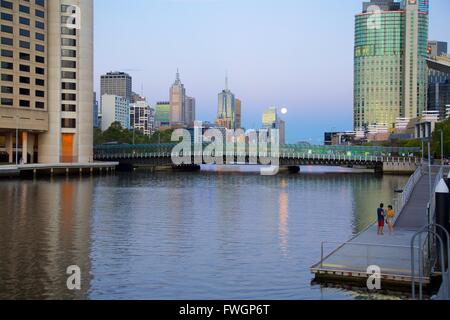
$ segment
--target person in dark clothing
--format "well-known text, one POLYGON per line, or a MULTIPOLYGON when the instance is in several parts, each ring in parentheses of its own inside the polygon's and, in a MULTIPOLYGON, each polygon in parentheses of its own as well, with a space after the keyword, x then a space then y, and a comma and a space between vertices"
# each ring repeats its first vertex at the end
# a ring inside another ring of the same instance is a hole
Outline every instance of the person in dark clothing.
POLYGON ((378 235, 384 235, 385 220, 385 216, 386 216, 384 208, 384 205, 383 202, 377 210, 378 228, 378 235))

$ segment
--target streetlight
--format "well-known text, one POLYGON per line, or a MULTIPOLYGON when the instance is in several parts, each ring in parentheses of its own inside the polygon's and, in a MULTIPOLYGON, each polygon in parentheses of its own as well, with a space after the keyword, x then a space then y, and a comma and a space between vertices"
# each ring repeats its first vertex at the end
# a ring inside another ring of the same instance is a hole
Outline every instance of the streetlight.
POLYGON ((443 129, 440 130, 441 136, 441 166, 445 165, 444 164, 444 134, 443 129))
POLYGON ((15 157, 16 159, 16 167, 18 164, 18 150, 19 140, 18 136, 20 135, 18 135, 19 127, 18 129, 19 125, 19 116, 16 116, 16 149, 15 147, 16 151, 15 157))

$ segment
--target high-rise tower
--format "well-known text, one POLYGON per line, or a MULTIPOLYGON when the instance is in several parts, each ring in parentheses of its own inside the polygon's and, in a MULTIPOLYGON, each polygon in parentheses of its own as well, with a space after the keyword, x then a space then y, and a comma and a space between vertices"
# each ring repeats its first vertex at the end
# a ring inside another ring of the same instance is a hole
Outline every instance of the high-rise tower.
POLYGON ((371 126, 380 126, 391 130, 397 122, 405 122, 418 116, 426 109, 427 93, 427 73, 426 64, 428 29, 428 0, 405 0, 401 3, 391 0, 372 0, 363 4, 363 12, 356 15, 355 30, 354 77, 354 130, 364 130, 371 126))
POLYGON ((177 69, 176 78, 174 83, 170 89, 170 119, 171 125, 184 125, 185 121, 185 106, 186 92, 185 88, 180 79, 180 75, 177 69))
POLYGON ((217 115, 216 124, 225 128, 235 130, 236 128, 235 100, 235 95, 229 90, 228 83, 228 75, 225 80, 225 89, 218 94, 218 108, 217 115))
POLYGON ((23 162, 57 163, 62 162, 89 162, 93 160, 93 5, 91 0, 36 0, 32 1, 4 0, 1 3, 1 73, 0 130, 6 137, 9 162, 13 162, 13 154, 19 153, 23 162))

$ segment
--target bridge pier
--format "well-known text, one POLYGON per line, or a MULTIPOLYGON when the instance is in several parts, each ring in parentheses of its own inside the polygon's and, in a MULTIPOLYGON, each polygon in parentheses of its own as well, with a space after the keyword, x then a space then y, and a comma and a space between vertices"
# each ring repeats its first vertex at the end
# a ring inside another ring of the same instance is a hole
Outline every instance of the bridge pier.
POLYGON ((175 172, 196 172, 201 170, 201 166, 197 165, 184 165, 180 166, 172 166, 172 170, 175 172))
POLYGON ((119 163, 119 165, 117 167, 117 171, 120 172, 132 172, 134 171, 134 167, 133 164, 125 163, 119 163))
POLYGON ((300 173, 301 169, 300 170, 300 166, 289 166, 288 169, 289 173, 292 174, 296 174, 300 173))

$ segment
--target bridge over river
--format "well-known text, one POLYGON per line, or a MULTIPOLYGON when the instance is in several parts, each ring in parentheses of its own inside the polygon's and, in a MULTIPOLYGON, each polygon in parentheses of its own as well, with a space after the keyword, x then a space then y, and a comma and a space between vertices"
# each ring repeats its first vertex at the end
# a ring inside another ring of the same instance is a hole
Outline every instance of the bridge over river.
MULTIPOLYGON (((372 169, 377 172, 408 173, 414 172, 421 163, 420 148, 373 147, 357 146, 316 146, 294 145, 281 145, 278 154, 271 154, 270 147, 268 152, 258 152, 259 156, 268 157, 276 156, 279 160, 280 167, 288 167, 295 173, 300 166, 340 166, 372 169)), ((98 145, 94 147, 94 159, 98 161, 119 162, 121 166, 173 166, 172 156, 176 156, 173 151, 176 144, 167 144, 129 145, 125 144, 107 145, 98 145)), ((222 152, 223 164, 230 165, 237 164, 241 165, 254 164, 250 162, 250 156, 248 148, 239 149, 236 145, 233 152, 222 152)), ((195 159, 202 156, 203 151, 199 152, 189 150, 177 155, 190 157, 191 161, 182 166, 189 167, 199 163, 195 159)), ((208 145, 204 143, 202 151, 208 145)))

